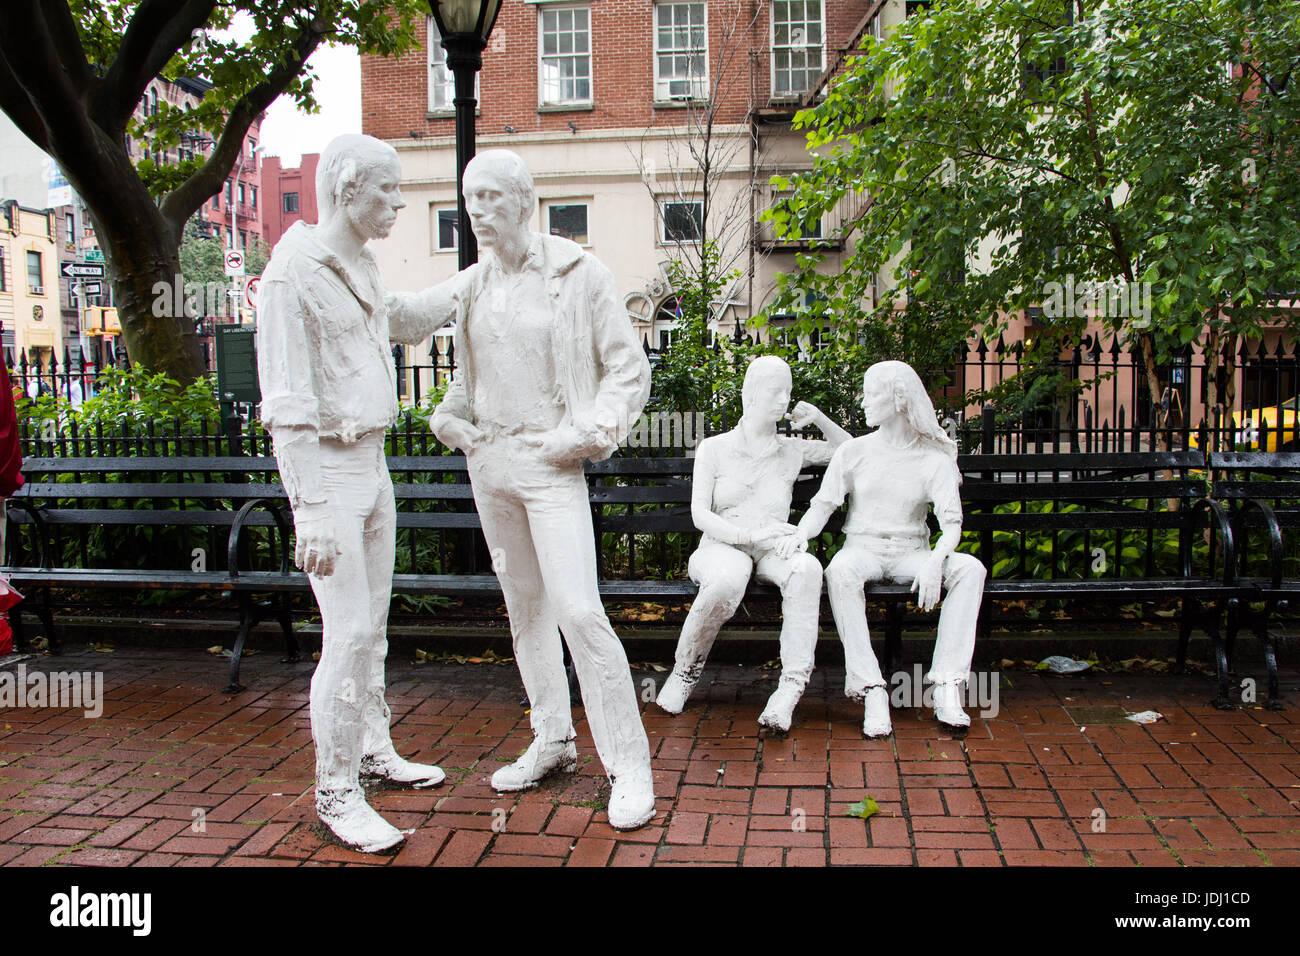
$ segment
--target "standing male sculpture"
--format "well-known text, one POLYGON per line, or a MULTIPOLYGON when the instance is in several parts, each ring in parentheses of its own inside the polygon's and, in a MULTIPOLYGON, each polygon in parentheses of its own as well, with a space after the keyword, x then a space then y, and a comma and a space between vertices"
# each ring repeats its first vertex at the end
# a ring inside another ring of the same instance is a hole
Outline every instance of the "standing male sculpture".
MULTIPOLYGON (((307 572, 321 612, 323 633, 321 657, 311 682, 310 715, 316 754, 316 806, 319 817, 344 844, 373 853, 399 844, 404 836, 366 803, 358 779, 362 773, 417 787, 435 786, 445 778, 439 767, 411 763, 398 756, 392 744, 384 692, 387 616, 391 595, 396 523, 393 489, 385 461, 384 432, 399 413, 390 342, 419 343, 438 323, 418 317, 438 313, 428 308, 391 316, 375 259, 365 243, 388 235, 402 206, 398 160, 393 148, 369 136, 345 135, 332 140, 321 155, 316 184, 321 210, 320 225, 294 224, 277 245, 263 275, 257 333, 262 422, 272 437, 281 478, 292 507, 296 533, 295 562, 307 572)), ((447 294, 431 289, 421 301, 447 294)))
POLYGON ((674 667, 655 702, 668 713, 679 714, 701 675, 708 652, 722 624, 736 612, 752 572, 761 580, 778 585, 782 593, 781 677, 760 717, 760 725, 786 732, 813 668, 823 572, 815 557, 801 550, 776 553, 777 545, 796 531, 788 522, 793 487, 803 467, 828 463, 835 449, 851 436, 812 405, 801 401, 789 417, 796 428, 816 423, 829 440, 824 441, 778 436, 776 428, 789 406, 792 381, 789 365, 776 356, 762 356, 749 363, 742 387, 743 415, 735 430, 705 439, 698 448, 693 471, 692 519, 704 537, 688 563, 689 576, 701 586, 680 634, 674 667))
POLYGON ((465 452, 476 505, 509 613, 515 654, 530 703, 534 740, 522 757, 493 774, 492 787, 505 793, 535 786, 549 771, 575 769, 576 749, 559 630, 570 648, 595 746, 613 785, 607 813, 612 827, 631 830, 649 821, 655 811, 649 751, 626 656, 604 612, 598 589, 594 537, 582 461, 607 458, 625 435, 649 396, 650 370, 607 268, 567 239, 532 232, 527 225, 536 203, 531 174, 514 152, 493 150, 480 153, 464 170, 463 185, 469 218, 485 258, 465 271, 455 296, 457 374, 430 424, 441 441, 465 452))
POLYGON ((973 556, 954 551, 961 539, 962 513, 956 445, 938 425, 934 408, 917 373, 903 362, 887 361, 872 365, 865 374, 862 406, 866 423, 879 430, 842 444, 832 458, 821 486, 798 527, 797 540, 806 541, 820 532, 831 513, 849 497, 845 544, 826 567, 827 590, 846 659, 846 695, 865 702, 863 733, 870 738, 892 733, 888 688, 871 647, 865 611, 863 584, 888 579, 911 582, 919 605, 927 612, 940 600, 941 583, 948 591, 940 616, 935 652, 927 679, 933 683, 934 713, 940 724, 965 728, 971 722, 961 705, 961 688, 969 674, 985 577, 985 567, 973 556), (931 550, 927 514, 932 505, 942 532, 931 550))

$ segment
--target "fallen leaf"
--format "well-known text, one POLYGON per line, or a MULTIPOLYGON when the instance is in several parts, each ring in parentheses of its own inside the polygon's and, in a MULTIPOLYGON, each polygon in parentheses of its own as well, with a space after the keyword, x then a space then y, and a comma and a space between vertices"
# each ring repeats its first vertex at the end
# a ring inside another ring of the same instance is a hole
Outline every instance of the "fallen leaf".
POLYGON ((207 648, 207 653, 214 655, 220 655, 224 648, 220 645, 215 645, 207 648))
POLYGON ((876 801, 868 795, 865 795, 863 800, 850 806, 846 812, 848 816, 857 817, 864 819, 868 819, 881 811, 876 801))

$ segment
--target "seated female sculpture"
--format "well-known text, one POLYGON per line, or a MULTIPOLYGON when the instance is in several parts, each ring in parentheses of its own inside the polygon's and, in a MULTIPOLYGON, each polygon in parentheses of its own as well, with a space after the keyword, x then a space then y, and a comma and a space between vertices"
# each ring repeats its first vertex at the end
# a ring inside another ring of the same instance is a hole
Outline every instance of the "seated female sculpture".
POLYGON ((954 552, 961 538, 960 474, 956 465, 957 446, 938 425, 934 408, 917 373, 903 362, 887 361, 871 366, 865 374, 863 408, 866 424, 880 427, 874 432, 841 445, 830 462, 823 483, 798 528, 794 547, 820 533, 829 515, 849 497, 845 545, 826 566, 828 597, 846 657, 846 695, 865 702, 864 735, 872 737, 891 734, 888 688, 871 648, 865 610, 863 583, 891 580, 911 583, 919 605, 928 612, 939 601, 941 581, 947 593, 939 618, 936 648, 927 680, 934 684, 933 701, 937 721, 951 727, 967 727, 971 721, 961 706, 961 689, 969 673, 985 576, 984 566, 971 555, 954 552), (932 550, 926 516, 933 505, 942 534, 932 550))
POLYGON ((778 357, 762 356, 749 363, 742 389, 743 416, 733 431, 705 439, 698 447, 693 471, 692 520, 703 535, 698 549, 689 559, 688 574, 700 586, 679 638, 674 669, 658 696, 656 703, 668 713, 679 714, 704 669, 705 659, 721 625, 731 617, 742 600, 752 569, 759 580, 777 585, 782 592, 781 677, 758 722, 781 732, 789 729, 793 711, 812 672, 823 574, 817 560, 795 544, 788 518, 794 483, 803 467, 828 462, 834 450, 851 436, 809 403, 799 402, 789 420, 797 429, 815 423, 829 440, 813 440, 777 435, 777 424, 787 413, 792 385, 790 367, 778 357), (779 556, 774 549, 784 540, 791 544, 779 556))

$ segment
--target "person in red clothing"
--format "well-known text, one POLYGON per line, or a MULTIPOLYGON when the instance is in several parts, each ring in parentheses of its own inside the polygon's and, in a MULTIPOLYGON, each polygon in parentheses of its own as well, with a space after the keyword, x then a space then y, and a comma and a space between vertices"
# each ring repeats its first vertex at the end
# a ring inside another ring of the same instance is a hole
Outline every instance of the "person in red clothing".
MULTIPOLYGON (((4 356, 0 352, 0 564, 4 563, 4 548, 7 523, 4 506, 5 500, 25 482, 20 472, 22 460, 18 439, 14 396, 4 356)), ((7 581, 0 578, 0 611, 5 610, 21 599, 8 585, 7 581)), ((0 616, 0 655, 13 651, 12 636, 6 619, 0 616)))

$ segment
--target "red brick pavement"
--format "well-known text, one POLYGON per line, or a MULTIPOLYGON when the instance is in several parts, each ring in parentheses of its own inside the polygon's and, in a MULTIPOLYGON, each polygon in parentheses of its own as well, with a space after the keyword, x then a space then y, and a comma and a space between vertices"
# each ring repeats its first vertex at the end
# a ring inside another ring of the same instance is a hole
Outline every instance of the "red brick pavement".
MULTIPOLYGON (((761 736, 755 720, 773 686, 774 672, 750 666, 714 666, 684 714, 673 718, 642 704, 653 755, 658 811, 650 826, 628 834, 612 830, 604 812, 609 790, 578 707, 580 770, 549 779, 537 790, 503 797, 490 790, 490 773, 522 752, 530 738, 521 685, 513 666, 389 663, 395 741, 403 755, 444 766, 449 781, 435 791, 371 790, 371 803, 410 836, 398 853, 371 857, 338 846, 314 818, 307 691, 312 664, 282 665, 266 654, 244 665, 249 689, 234 696, 218 693, 224 665, 199 651, 120 648, 110 655, 75 649, 57 658, 28 658, 28 670, 104 671, 106 703, 99 719, 62 709, 0 708, 0 865, 189 866, 337 864, 367 866, 603 866, 718 865, 726 866, 1295 865, 1300 859, 1300 730, 1295 673, 1285 674, 1286 711, 1211 709, 1212 684, 1205 678, 1115 674, 1060 678, 1017 672, 1001 690, 1000 711, 974 722, 964 741, 942 732, 925 711, 896 709, 893 739, 864 741, 857 707, 840 696, 841 668, 819 667, 788 737, 761 736), (1155 725, 1075 723, 1067 708, 1118 704, 1131 711, 1156 709, 1167 717, 1155 725), (881 809, 869 822, 846 815, 849 807, 869 794, 881 809)), ((634 669, 639 691, 665 676, 647 665, 634 669)))

